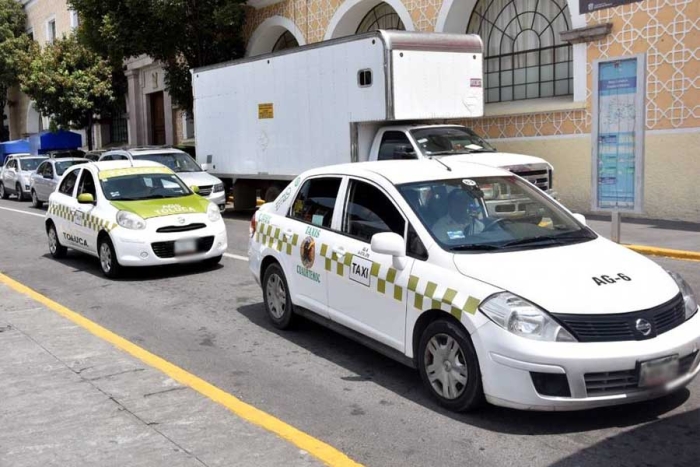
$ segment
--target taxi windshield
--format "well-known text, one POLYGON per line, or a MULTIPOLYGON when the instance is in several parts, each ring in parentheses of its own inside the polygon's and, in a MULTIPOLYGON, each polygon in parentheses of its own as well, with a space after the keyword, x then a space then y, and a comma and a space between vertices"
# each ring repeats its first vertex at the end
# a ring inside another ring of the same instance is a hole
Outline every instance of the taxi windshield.
POLYGON ((192 157, 185 153, 171 152, 169 153, 146 154, 135 156, 133 159, 146 160, 162 164, 169 168, 175 172, 201 172, 202 170, 192 157))
POLYGON ((582 242, 596 238, 596 234, 580 224, 568 213, 555 204, 536 187, 514 176, 498 176, 430 181, 400 185, 398 189, 433 237, 446 251, 465 252, 536 248, 582 242))
POLYGON ((108 178, 100 181, 102 190, 106 198, 111 201, 130 201, 179 197, 188 195, 192 193, 186 185, 174 174, 158 173, 151 174, 139 174, 120 176, 108 178))

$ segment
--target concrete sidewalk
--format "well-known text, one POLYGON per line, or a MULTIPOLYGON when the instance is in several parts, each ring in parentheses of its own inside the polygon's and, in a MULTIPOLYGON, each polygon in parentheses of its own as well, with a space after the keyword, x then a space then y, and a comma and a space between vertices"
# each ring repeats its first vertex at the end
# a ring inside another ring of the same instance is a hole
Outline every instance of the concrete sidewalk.
MULTIPOLYGON (((622 217, 620 243, 626 244, 640 245, 677 250, 700 252, 700 223, 694 223, 626 218, 622 217)), ((610 217, 594 216, 587 216, 587 224, 595 231, 606 238, 610 238, 611 232, 610 217)))
POLYGON ((319 461, 273 434, 242 420, 225 408, 114 347, 45 307, 0 283, 0 422, 0 466, 22 467, 27 466, 263 466, 322 465, 319 461))

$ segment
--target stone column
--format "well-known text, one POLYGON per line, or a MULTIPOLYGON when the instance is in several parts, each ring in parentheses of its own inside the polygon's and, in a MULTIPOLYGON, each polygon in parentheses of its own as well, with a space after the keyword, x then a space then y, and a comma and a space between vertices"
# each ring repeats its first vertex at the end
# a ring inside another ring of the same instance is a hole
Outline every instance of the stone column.
POLYGON ((135 146, 144 145, 144 124, 142 120, 142 96, 139 76, 140 74, 138 70, 127 70, 125 74, 127 78, 128 86, 128 142, 129 146, 135 146))
POLYGON ((165 90, 163 91, 164 97, 164 111, 165 133, 165 139, 166 145, 174 145, 175 137, 173 117, 172 100, 170 94, 165 90))

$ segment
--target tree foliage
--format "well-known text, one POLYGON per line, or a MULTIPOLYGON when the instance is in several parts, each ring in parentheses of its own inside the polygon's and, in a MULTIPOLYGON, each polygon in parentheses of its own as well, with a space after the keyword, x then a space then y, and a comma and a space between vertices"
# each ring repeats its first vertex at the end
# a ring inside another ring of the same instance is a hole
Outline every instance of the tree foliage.
MULTIPOLYGON (((31 41, 26 34, 26 15, 20 3, 15 0, 0 0, 0 116, 4 110, 7 103, 7 95, 10 88, 18 83, 18 75, 23 55, 28 49, 31 41)), ((2 134, 3 130, 0 126, 0 142, 7 136, 2 134)))
POLYGON ((20 74, 21 89, 34 101, 37 109, 42 115, 51 116, 53 126, 67 128, 88 128, 89 147, 92 146, 91 136, 93 123, 97 117, 110 111, 115 101, 115 95, 112 84, 112 68, 108 62, 79 42, 74 34, 65 38, 56 40, 42 49, 34 43, 20 74))
POLYGON ((121 63, 123 59, 144 54, 162 62, 165 70, 165 83, 177 106, 186 110, 192 110, 192 98, 190 69, 242 57, 244 52, 242 30, 245 19, 245 0, 69 0, 71 7, 77 11, 81 18, 80 34, 82 39, 96 51, 109 57, 112 61, 121 63))

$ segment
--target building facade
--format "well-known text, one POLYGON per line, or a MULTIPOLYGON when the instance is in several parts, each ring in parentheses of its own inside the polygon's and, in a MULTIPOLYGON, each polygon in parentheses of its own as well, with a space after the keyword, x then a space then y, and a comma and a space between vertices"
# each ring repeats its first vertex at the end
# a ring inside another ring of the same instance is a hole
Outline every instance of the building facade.
POLYGON ((484 118, 467 121, 474 130, 488 137, 499 150, 541 156, 555 166, 555 187, 564 203, 574 211, 587 212, 618 210, 645 217, 700 222, 700 185, 696 181, 700 168, 700 0, 590 0, 251 0, 246 30, 248 39, 247 52, 250 56, 376 29, 402 29, 412 31, 480 34, 484 43, 484 81, 486 101, 484 118))

